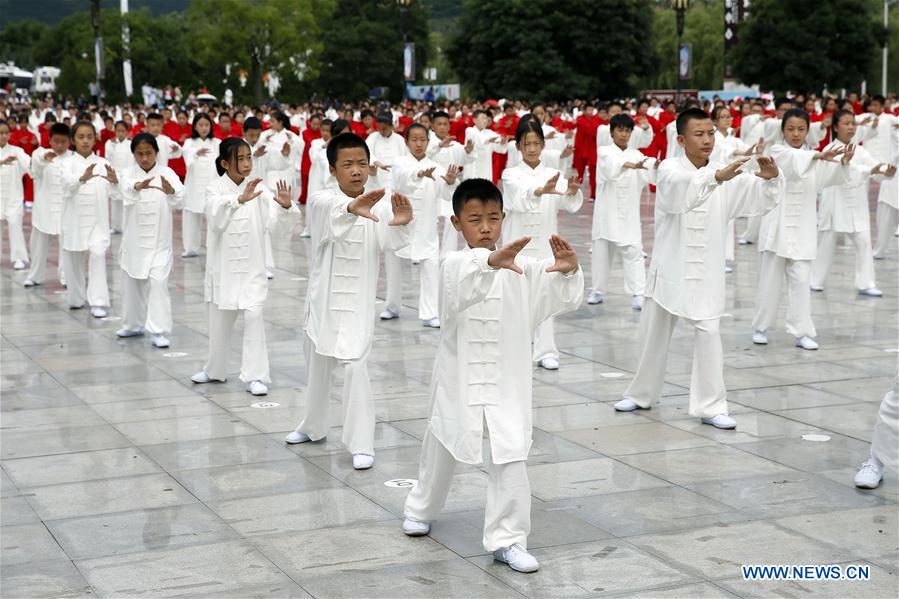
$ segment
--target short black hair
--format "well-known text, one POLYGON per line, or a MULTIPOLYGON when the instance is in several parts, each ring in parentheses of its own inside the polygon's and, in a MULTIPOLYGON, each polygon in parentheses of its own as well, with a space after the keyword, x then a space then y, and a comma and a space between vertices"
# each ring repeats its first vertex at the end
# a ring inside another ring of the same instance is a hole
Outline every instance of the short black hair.
POLYGON ((154 112, 147 115, 146 118, 147 121, 154 120, 164 121, 164 119, 161 114, 157 113, 154 112))
POLYGON ((408 140, 411 132, 412 131, 417 128, 421 129, 425 132, 426 138, 429 134, 429 129, 420 123, 412 122, 406 129, 404 134, 406 140, 408 140))
POLYGON ((51 137, 57 135, 65 136, 66 138, 70 137, 71 130, 69 126, 63 123, 55 123, 50 127, 49 134, 51 137))
POLYGON ((141 132, 134 136, 131 142, 130 147, 132 154, 135 152, 137 146, 142 143, 148 143, 158 155, 159 150, 158 145, 155 137, 149 133, 141 132))
POLYGON ((431 116, 431 120, 436 120, 438 118, 445 118, 449 120, 449 116, 447 112, 443 111, 435 111, 431 116))
POLYGON ((331 132, 332 138, 344 132, 350 131, 350 123, 347 119, 339 118, 335 119, 331 125, 331 132))
POLYGON ((494 201, 499 203, 500 210, 503 210, 503 200, 502 195, 498 188, 490 180, 479 178, 473 178, 461 182, 454 192, 452 200, 454 214, 459 217, 464 206, 468 201, 478 200, 484 203, 494 201))
POLYGON ((690 121, 697 120, 705 120, 710 119, 709 115, 704 111, 698 108, 694 107, 685 110, 678 115, 676 122, 677 135, 685 135, 687 125, 690 121))
POLYGON ((256 117, 247 117, 243 123, 243 129, 245 133, 248 130, 262 130, 262 124, 260 120, 256 117))
POLYGON ((620 113, 611 117, 609 124, 609 131, 611 132, 618 128, 629 130, 633 130, 635 126, 633 119, 628 114, 620 113))
POLYGON ((808 129, 810 125, 810 119, 808 113, 804 109, 798 108, 793 108, 785 111, 781 124, 782 131, 790 118, 798 118, 804 121, 808 129))
POLYGON ((329 141, 326 151, 328 162, 330 166, 335 166, 337 159, 339 150, 343 149, 364 148, 368 160, 370 160, 370 151, 364 139, 353 133, 341 133, 329 141))
POLYGON ((388 112, 382 112, 377 115, 376 122, 379 124, 384 124, 393 127, 393 120, 392 115, 388 112))
POLYGON ((792 104, 792 100, 786 97, 780 97, 782 98, 777 98, 775 101, 775 109, 779 109, 782 105, 787 104, 793 105, 792 104))

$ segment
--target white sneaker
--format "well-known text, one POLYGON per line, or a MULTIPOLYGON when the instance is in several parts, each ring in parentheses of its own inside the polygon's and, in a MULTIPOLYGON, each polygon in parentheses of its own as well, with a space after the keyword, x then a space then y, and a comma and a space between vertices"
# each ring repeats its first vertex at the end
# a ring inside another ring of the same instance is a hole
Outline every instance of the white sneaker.
POLYGON ((753 332, 752 338, 752 342, 755 344, 764 345, 768 344, 768 338, 766 332, 757 330, 753 332))
POLYGON ((169 348, 170 343, 168 338, 161 334, 155 334, 151 336, 151 341, 154 346, 158 348, 169 348))
POLYGON ((631 305, 632 309, 638 311, 642 311, 644 303, 644 297, 639 295, 635 295, 632 299, 631 305))
POLYGON ((14 262, 13 267, 15 270, 21 270, 25 269, 26 266, 24 262, 20 260, 18 260, 14 262))
POLYGON ((247 386, 247 391, 255 396, 262 396, 267 395, 268 389, 266 385, 262 382, 258 380, 255 380, 250 382, 247 386))
POLYGON ((141 336, 145 333, 143 327, 136 329, 131 329, 127 327, 124 327, 116 331, 116 335, 121 338, 125 338, 137 336, 141 336))
POLYGON ((200 384, 204 384, 212 382, 224 382, 224 379, 215 379, 211 378, 205 370, 203 370, 191 376, 190 379, 193 383, 200 384))
POLYGON ((429 534, 431 528, 429 523, 423 522, 406 517, 403 523, 403 531, 406 535, 415 537, 416 536, 423 536, 429 534))
POLYGON ((29 278, 26 278, 23 283, 23 286, 27 288, 32 287, 37 285, 39 284, 29 278))
POLYGON ((434 318, 422 321, 424 327, 435 328, 440 328, 440 322, 439 318, 434 318))
POLYGON ((603 303, 603 294, 599 292, 595 291, 591 291, 587 299, 587 304, 594 305, 603 303))
POLYGON ((311 438, 307 434, 297 431, 289 433, 285 439, 286 443, 291 444, 296 444, 303 443, 311 441, 311 438))
POLYGON ((121 233, 121 231, 117 229, 113 228, 111 228, 110 231, 110 235, 114 236, 116 235, 120 235, 121 233))
POLYGON ((855 486, 860 488, 869 489, 873 489, 878 487, 883 478, 882 471, 870 458, 861 467, 854 479, 855 486))
POLYGON ((361 453, 353 454, 353 468, 357 470, 361 470, 370 469, 373 465, 374 461, 374 457, 371 455, 361 453))
POLYGON ((871 297, 881 297, 883 294, 881 290, 875 287, 859 290, 858 294, 871 297))
POLYGON ((182 259, 183 258, 189 258, 196 257, 200 254, 196 251, 186 251, 181 254, 182 259))
POLYGON ((639 409, 650 409, 648 408, 643 408, 630 399, 625 398, 615 403, 613 407, 616 411, 623 412, 628 412, 633 411, 639 409))
POLYGON ((399 314, 387 308, 382 312, 379 317, 381 320, 390 320, 398 318, 399 314))
POLYGON ((309 238, 312 236, 307 225, 306 227, 304 227, 300 235, 301 238, 309 238))
POLYGON ((824 289, 823 285, 810 284, 810 290, 816 292, 822 292, 824 289))
POLYGON ((494 552, 494 559, 501 562, 508 564, 512 569, 520 572, 529 573, 537 571, 539 567, 537 559, 519 544, 515 544, 508 548, 498 550, 494 552))
POLYGON ((704 417, 701 419, 702 423, 711 425, 717 428, 726 430, 735 429, 737 425, 736 421, 732 418, 725 414, 720 414, 710 418, 704 417))
POLYGON ((873 257, 876 260, 884 260, 886 257, 886 255, 884 254, 874 254, 873 257))
POLYGON ((95 318, 103 318, 107 316, 107 311, 103 307, 95 306, 90 309, 91 315, 95 318))
POLYGON ((738 240, 738 244, 741 245, 750 245, 752 242, 746 239, 741 238, 739 239, 738 240))
POLYGON ((724 271, 727 274, 729 274, 733 272, 733 266, 729 265, 730 264, 725 264, 724 271))
POLYGON ((538 361, 538 366, 547 370, 558 370, 560 364, 558 359, 553 357, 547 357, 538 361))
POLYGON ((815 340, 807 336, 803 336, 795 339, 795 346, 807 350, 816 350, 819 348, 819 344, 815 340))
POLYGON ((274 278, 274 274, 272 270, 268 269, 266 269, 266 277, 268 280, 272 280, 274 278))

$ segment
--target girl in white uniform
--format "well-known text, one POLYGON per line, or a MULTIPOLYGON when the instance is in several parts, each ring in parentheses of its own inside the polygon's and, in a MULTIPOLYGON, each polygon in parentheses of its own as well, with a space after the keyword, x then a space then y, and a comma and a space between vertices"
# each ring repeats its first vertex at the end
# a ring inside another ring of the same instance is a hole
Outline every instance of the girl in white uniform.
POLYGON ((216 159, 221 141, 213 136, 213 124, 211 118, 205 113, 199 113, 194 117, 191 136, 183 145, 182 152, 186 167, 184 203, 182 214, 182 240, 184 247, 183 257, 195 257, 199 254, 206 207, 206 188, 216 177, 216 159))
MULTIPOLYGON (((503 223, 503 239, 512 240, 527 236, 533 240, 522 251, 522 255, 537 259, 544 259, 551 256, 549 237, 558 232, 557 215, 559 210, 575 213, 583 204, 583 197, 577 177, 573 177, 559 185, 561 175, 558 170, 546 166, 542 160, 544 142, 542 126, 533 120, 527 120, 516 130, 516 145, 522 153, 522 163, 515 167, 504 171, 502 177, 506 217, 503 223)), ((559 369, 559 353, 554 340, 553 319, 549 317, 537 327, 534 337, 533 358, 539 366, 549 370, 559 369)))
POLYGON ((240 378, 247 386, 247 391, 254 395, 266 395, 270 378, 263 315, 263 305, 267 295, 268 285, 265 269, 265 232, 277 228, 281 231, 289 231, 292 225, 299 220, 299 209, 292 201, 291 190, 286 181, 279 181, 274 195, 262 183, 261 178, 249 179, 253 166, 252 152, 249 144, 241 139, 231 137, 221 143, 215 166, 219 177, 209 185, 206 210, 210 226, 204 293, 209 313, 209 358, 203 370, 191 377, 192 382, 201 384, 226 379, 231 335, 237 316, 242 313, 245 322, 240 378))
MULTIPOLYGON (((104 155, 118 173, 123 173, 133 165, 133 158, 130 147, 129 130, 127 124, 123 121, 118 121, 115 125, 115 137, 106 141, 104 155)), ((124 228, 123 217, 123 201, 120 189, 116 187, 111 194, 110 211, 110 219, 111 231, 113 235, 120 234, 124 228)))
POLYGON ((169 347, 168 335, 172 329, 171 301, 168 288, 168 278, 173 264, 172 231, 172 211, 182 206, 184 188, 176 174, 167 166, 158 162, 157 143, 151 134, 139 133, 131 143, 135 165, 124 174, 121 187, 125 212, 125 229, 123 233, 121 249, 121 263, 123 271, 124 326, 116 333, 120 338, 142 335, 145 329, 150 332, 153 345, 158 348, 169 347))
POLYGON ((25 269, 28 257, 22 224, 24 212, 24 204, 23 175, 29 173, 29 157, 22 148, 9 144, 10 128, 6 121, 0 120, 0 220, 6 221, 6 225, 10 246, 10 258, 13 263, 13 268, 17 270, 25 269))

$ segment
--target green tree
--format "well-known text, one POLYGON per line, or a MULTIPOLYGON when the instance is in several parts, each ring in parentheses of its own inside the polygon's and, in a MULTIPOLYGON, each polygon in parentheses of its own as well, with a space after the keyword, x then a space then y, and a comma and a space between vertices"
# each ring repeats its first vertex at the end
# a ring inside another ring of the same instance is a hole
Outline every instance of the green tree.
POLYGON ((736 75, 745 83, 757 83, 763 88, 779 92, 816 90, 825 85, 832 89, 847 88, 856 90, 869 71, 883 35, 883 26, 872 19, 871 0, 830 0, 824 3, 817 0, 754 0, 748 20, 741 26, 739 43, 733 54, 733 66, 736 75))
POLYGON ((256 0, 249 9, 244 0, 194 0, 187 13, 190 29, 188 49, 202 63, 218 66, 218 77, 224 77, 226 63, 235 72, 241 69, 248 71, 256 103, 263 101, 263 77, 268 72, 277 73, 280 79, 297 78, 315 78, 318 74, 318 55, 323 48, 319 36, 319 22, 332 11, 332 0, 256 0))
POLYGON ((378 87, 388 87, 390 99, 398 100, 404 92, 403 71, 403 31, 407 41, 415 43, 415 58, 416 76, 420 75, 427 62, 430 46, 427 7, 421 2, 414 2, 405 12, 393 1, 374 2, 370 0, 338 0, 335 10, 322 26, 326 32, 321 60, 322 69, 320 78, 314 83, 315 89, 327 96, 344 99, 358 99, 367 97, 369 90, 378 87))
MULTIPOLYGON (((691 44, 692 52, 692 79, 682 82, 682 88, 711 89, 721 89, 723 83, 724 59, 724 0, 711 0, 707 2, 696 2, 685 12, 685 26, 682 42, 691 44)), ((654 49, 659 58, 659 67, 656 73, 646 80, 646 87, 658 89, 674 89, 677 85, 677 58, 676 15, 673 9, 666 7, 657 7, 653 12, 654 21, 652 41, 654 49)))
POLYGON ((25 19, 9 23, 0 33, 0 59, 4 62, 13 61, 18 67, 31 69, 38 65, 34 58, 34 48, 41 38, 46 35, 49 29, 45 24, 31 19, 25 19))
POLYGON ((494 95, 507 97, 564 98, 575 96, 613 97, 631 93, 636 89, 639 81, 655 71, 656 60, 653 48, 644 41, 652 38, 652 10, 650 0, 623 0, 614 3, 589 0, 570 0, 562 5, 553 0, 464 0, 464 13, 447 49, 447 57, 473 95, 482 97, 494 95))

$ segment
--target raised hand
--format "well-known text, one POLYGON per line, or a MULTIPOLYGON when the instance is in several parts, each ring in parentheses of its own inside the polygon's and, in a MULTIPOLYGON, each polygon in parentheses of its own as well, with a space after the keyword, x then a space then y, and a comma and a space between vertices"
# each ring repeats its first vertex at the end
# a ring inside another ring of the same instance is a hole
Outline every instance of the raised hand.
POLYGON ((117 175, 114 169, 108 164, 105 166, 106 170, 106 174, 103 178, 107 180, 110 183, 114 185, 118 183, 117 175))
POLYGON ((291 145, 289 141, 285 141, 283 145, 282 146, 281 151, 282 155, 286 157, 289 156, 291 149, 291 145))
POLYGON ((845 153, 848 147, 847 145, 843 147, 832 147, 828 148, 823 151, 818 153, 817 156, 822 161, 836 162, 835 158, 845 153))
POLYGON ((14 156, 9 156, 0 161, 0 165, 8 165, 13 163, 18 159, 14 156))
POLYGON ((519 274, 523 274, 523 271, 516 265, 515 260, 517 256, 529 242, 531 238, 527 236, 518 239, 492 252, 489 256, 487 261, 489 266, 495 269, 506 269, 511 270, 519 274))
POLYGON ((547 268, 545 272, 554 272, 569 273, 575 271, 579 265, 577 256, 575 251, 571 245, 557 234, 553 234, 549 239, 549 243, 555 260, 554 264, 547 268))
POLYGON ((447 137, 440 141, 438 145, 441 148, 445 148, 450 147, 453 141, 452 137, 448 136, 447 137))
POLYGON ((568 196, 572 196, 576 195, 580 188, 582 181, 577 175, 573 175, 575 176, 570 177, 567 182, 568 186, 564 195, 568 196))
POLYGON ((290 186, 283 180, 279 180, 276 184, 276 192, 275 199, 283 208, 288 209, 292 206, 292 191, 290 186))
POLYGON ((465 144, 465 149, 466 153, 470 154, 474 149, 474 144, 473 140, 469 139, 465 144))
POLYGON ((719 183, 722 183, 731 180, 742 172, 740 169, 749 159, 749 157, 744 157, 736 160, 725 167, 716 171, 715 178, 719 183))
POLYGON ((759 156, 757 160, 759 167, 759 171, 754 174, 766 180, 774 179, 778 176, 779 172, 778 168, 773 158, 764 156, 759 156))
POLYGON ((426 177, 435 180, 434 176, 434 172, 436 169, 436 167, 430 167, 432 168, 424 169, 420 170, 417 174, 418 178, 422 178, 426 177))
POLYGON ((98 175, 93 172, 96 165, 92 163, 87 167, 82 175, 79 180, 81 183, 85 183, 90 180, 100 175, 98 175))
POLYGON ((553 130, 548 133, 545 138, 548 139, 552 139, 556 137, 557 133, 555 130, 553 130))
POLYGON ((645 163, 648 159, 648 157, 636 162, 627 162, 623 164, 624 169, 625 168, 637 170, 641 169, 646 170, 645 163))
POLYGON ((267 146, 265 144, 261 144, 255 151, 253 155, 255 156, 253 157, 261 157, 265 155, 266 155, 267 150, 267 146))
POLYGON ((262 190, 256 191, 256 187, 261 183, 262 179, 261 178, 257 178, 248 182, 248 183, 244 191, 238 198, 238 203, 243 204, 256 198, 262 193, 262 190))
POLYGON ((151 188, 151 183, 153 179, 152 177, 149 178, 134 184, 134 190, 139 191, 149 189, 151 188))
POLYGON ((840 162, 844 165, 848 165, 854 155, 856 148, 856 144, 849 144, 845 147, 845 151, 840 162))
POLYGON ((460 169, 461 168, 455 165, 450 165, 447 169, 447 173, 440 177, 446 182, 447 185, 453 186, 457 179, 460 169))
POLYGON ((175 191, 173 187, 165 177, 160 176, 161 187, 158 188, 164 193, 168 195, 171 195, 175 193, 175 191))
POLYGON ((172 143, 170 147, 170 151, 173 153, 177 152, 180 146, 176 143, 172 143))
MULTIPOLYGON (((57 155, 53 150, 46 152, 43 156, 43 160, 47 162, 52 162, 57 156, 57 155)), ((11 157, 6 160, 13 158, 11 157)))
POLYGON ((563 159, 573 154, 573 146, 569 145, 565 147, 561 153, 560 158, 563 159))
POLYGON ((535 191, 535 195, 539 197, 544 194, 548 194, 555 193, 556 184, 560 176, 558 171, 554 176, 549 179, 543 186, 539 188, 535 191))
POLYGON ((393 217, 388 224, 390 226, 400 226, 405 225, 412 221, 413 217, 413 211, 411 203, 407 197, 399 193, 394 192, 391 197, 391 204, 393 213, 393 217))
POLYGON ((381 200, 385 194, 385 189, 379 189, 362 194, 357 197, 348 204, 347 211, 357 216, 371 220, 375 222, 379 222, 378 217, 372 213, 372 209, 377 202, 381 200))
POLYGON ((883 175, 888 178, 891 178, 896 174, 897 170, 897 165, 895 165, 889 164, 891 165, 887 165, 885 171, 884 169, 883 175))
POLYGON ((210 151, 209 148, 201 148, 201 149, 197 151, 197 156, 203 157, 209 154, 210 151))

